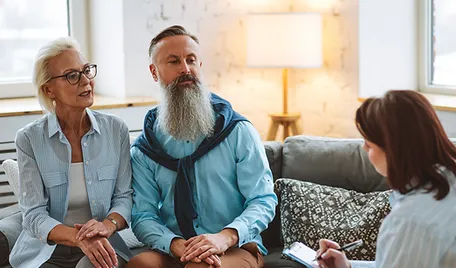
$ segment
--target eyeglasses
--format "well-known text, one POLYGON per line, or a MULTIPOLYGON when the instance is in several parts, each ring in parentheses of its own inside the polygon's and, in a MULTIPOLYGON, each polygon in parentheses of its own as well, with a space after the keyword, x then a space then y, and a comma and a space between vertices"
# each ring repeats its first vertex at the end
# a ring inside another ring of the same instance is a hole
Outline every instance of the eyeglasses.
POLYGON ((52 77, 49 80, 49 81, 56 78, 65 77, 69 84, 73 85, 78 84, 81 78, 82 73, 83 74, 89 79, 93 79, 97 74, 97 65, 95 64, 90 64, 85 67, 82 71, 72 71, 63 75, 52 77))

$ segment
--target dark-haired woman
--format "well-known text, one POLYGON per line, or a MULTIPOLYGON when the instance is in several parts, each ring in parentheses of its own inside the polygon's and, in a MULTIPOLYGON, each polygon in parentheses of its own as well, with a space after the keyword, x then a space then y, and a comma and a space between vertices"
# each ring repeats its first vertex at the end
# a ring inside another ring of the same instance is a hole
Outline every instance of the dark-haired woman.
POLYGON ((387 177, 388 183, 394 191, 390 198, 392 209, 380 228, 375 262, 350 262, 342 252, 335 250, 340 246, 331 240, 321 240, 318 255, 323 256, 319 264, 323 267, 440 267, 448 268, 456 266, 456 148, 448 138, 433 108, 424 96, 414 91, 390 91, 380 98, 368 98, 356 112, 356 126, 365 140, 364 147, 371 162, 379 173, 387 177))

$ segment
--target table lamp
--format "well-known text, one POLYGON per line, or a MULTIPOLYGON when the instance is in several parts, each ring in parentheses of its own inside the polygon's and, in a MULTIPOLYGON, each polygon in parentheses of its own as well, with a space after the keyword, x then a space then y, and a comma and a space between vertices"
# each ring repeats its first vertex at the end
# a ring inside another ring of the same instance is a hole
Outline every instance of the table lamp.
POLYGON ((268 132, 267 140, 274 140, 279 126, 283 125, 283 138, 289 137, 289 128, 295 136, 300 133, 299 126, 297 122, 300 117, 300 113, 289 113, 288 106, 288 68, 317 68, 322 66, 322 19, 320 14, 316 13, 263 13, 261 14, 249 14, 246 21, 247 47, 247 66, 258 68, 282 68, 283 88, 283 109, 282 113, 270 114, 271 120, 271 125, 268 132))

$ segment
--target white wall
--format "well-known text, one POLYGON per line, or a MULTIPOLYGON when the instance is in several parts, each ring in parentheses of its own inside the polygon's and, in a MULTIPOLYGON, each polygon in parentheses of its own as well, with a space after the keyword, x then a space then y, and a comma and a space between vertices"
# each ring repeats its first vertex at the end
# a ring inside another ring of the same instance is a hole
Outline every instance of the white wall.
MULTIPOLYGON (((389 89, 400 89, 419 90, 419 42, 423 42, 418 36, 423 29, 419 28, 419 0, 401 0, 365 1, 359 0, 359 97, 364 98, 381 95, 389 89)), ((436 111, 449 137, 456 137, 456 113, 448 111, 436 111)))
POLYGON ((99 94, 111 96, 122 97, 126 96, 127 77, 126 76, 126 57, 129 57, 126 48, 127 39, 125 39, 126 28, 124 26, 124 0, 97 0, 95 1, 89 1, 90 15, 90 42, 91 58, 93 62, 98 64, 98 72, 96 80, 97 85, 95 90, 99 94))
POLYGON ((437 111, 438 116, 441 121, 446 132, 449 137, 456 138, 456 114, 455 112, 445 111, 437 111))
POLYGON ((359 92, 359 98, 366 98, 372 96, 378 96, 390 89, 405 89, 418 90, 418 84, 418 13, 417 0, 395 0, 367 1, 359 0, 359 7, 359 79, 360 83, 359 92))
MULTIPOLYGON (((206 84, 216 93, 229 100, 235 109, 250 119, 264 139, 269 126, 269 113, 282 111, 281 78, 281 70, 249 68, 245 67, 246 51, 244 21, 247 13, 266 12, 321 12, 323 16, 323 41, 324 67, 317 69, 295 69, 290 71, 290 111, 301 113, 303 134, 310 135, 342 137, 360 137, 353 122, 355 110, 361 105, 357 98, 378 95, 391 88, 417 89, 417 0, 387 0, 381 1, 365 0, 156 0, 99 0, 91 2, 96 10, 92 10, 91 22, 94 36, 92 52, 99 64, 98 91, 108 95, 121 96, 157 96, 159 87, 150 76, 148 69, 148 48, 151 38, 164 28, 173 24, 181 24, 200 38, 206 84)), ((450 130, 456 119, 455 113, 443 113, 441 117, 445 127, 450 130)))
MULTIPOLYGON (((358 105, 358 63, 357 59, 358 31, 357 1, 328 0, 225 0, 221 1, 205 0, 177 0, 131 1, 123 0, 122 22, 123 32, 123 50, 117 54, 124 58, 125 66, 124 74, 125 94, 129 96, 141 95, 158 96, 159 85, 153 82, 148 71, 148 58, 147 51, 151 38, 164 28, 174 24, 182 24, 200 39, 205 79, 206 84, 216 93, 229 100, 235 109, 249 118, 263 137, 266 137, 270 121, 268 114, 282 111, 282 78, 280 69, 267 69, 249 68, 245 67, 246 53, 246 43, 244 21, 248 13, 273 12, 321 12, 323 16, 324 67, 317 69, 295 69, 290 71, 290 112, 301 112, 302 116, 301 123, 304 134, 341 137, 357 137, 358 133, 353 123, 354 112, 358 105)), ((93 25, 97 24, 97 16, 93 14, 93 25)), ((98 43, 99 51, 103 51, 104 44, 98 43)), ((100 87, 106 84, 100 83, 101 77, 96 78, 100 87)), ((99 41, 110 39, 103 37, 99 41)), ((98 12, 109 12, 105 9, 98 12)), ((106 63, 98 69, 102 72, 102 68, 106 63)), ((104 88, 103 92, 110 92, 104 88)))
POLYGON ((158 90, 158 84, 154 83, 149 71, 148 48, 152 35, 149 29, 152 23, 148 14, 157 10, 150 10, 147 7, 146 1, 124 1, 123 9, 124 17, 125 62, 126 92, 127 96, 152 96, 157 97, 156 93, 158 90))

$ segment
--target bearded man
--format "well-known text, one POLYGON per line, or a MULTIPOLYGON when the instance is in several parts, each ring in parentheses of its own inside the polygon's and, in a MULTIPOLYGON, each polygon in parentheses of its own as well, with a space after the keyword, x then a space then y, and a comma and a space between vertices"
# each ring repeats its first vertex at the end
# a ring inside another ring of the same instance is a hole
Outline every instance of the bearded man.
POLYGON ((200 53, 198 39, 180 26, 170 26, 152 39, 149 49, 150 69, 154 81, 159 82, 162 92, 161 104, 146 114, 143 132, 133 144, 131 150, 133 177, 134 201, 131 225, 135 234, 149 249, 133 258, 129 263, 128 267, 256 267, 263 267, 263 255, 268 253, 262 243, 260 234, 273 219, 278 199, 273 191, 273 180, 263 146, 258 133, 250 122, 233 110, 227 101, 208 91, 202 81, 200 53))

